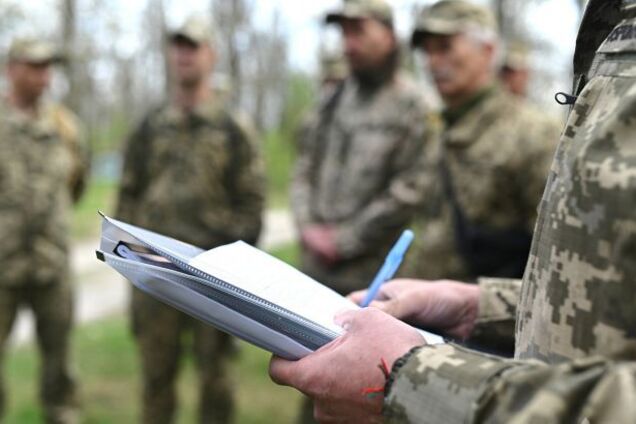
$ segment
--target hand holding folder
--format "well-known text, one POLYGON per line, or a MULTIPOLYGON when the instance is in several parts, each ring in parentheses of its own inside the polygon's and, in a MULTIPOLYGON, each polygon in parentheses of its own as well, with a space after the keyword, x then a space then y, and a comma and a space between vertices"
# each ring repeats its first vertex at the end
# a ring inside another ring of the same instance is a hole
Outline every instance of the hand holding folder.
MULTIPOLYGON (((97 253, 98 257, 128 279, 139 289, 162 301, 211 325, 287 359, 299 359, 316 350, 343 334, 343 329, 333 322, 335 314, 347 309, 356 310, 358 306, 287 264, 243 242, 237 242, 208 251, 104 216, 100 248, 97 253)), ((439 336, 427 333, 425 337, 429 343, 443 342, 439 336)))

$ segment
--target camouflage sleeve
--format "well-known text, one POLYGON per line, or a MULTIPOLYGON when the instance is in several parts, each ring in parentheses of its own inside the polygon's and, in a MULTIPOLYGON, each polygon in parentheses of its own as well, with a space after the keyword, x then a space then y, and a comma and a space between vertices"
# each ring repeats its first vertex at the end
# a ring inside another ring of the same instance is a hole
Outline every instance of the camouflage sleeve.
POLYGON ((69 176, 69 189, 74 202, 78 202, 85 190, 90 168, 90 152, 88 143, 84 129, 77 116, 70 111, 59 105, 54 105, 51 110, 55 124, 59 132, 60 136, 70 152, 72 164, 69 176))
POLYGON ((74 202, 78 202, 84 193, 86 188, 89 175, 91 158, 90 151, 85 131, 78 121, 77 142, 73 143, 72 153, 74 166, 71 176, 70 186, 72 197, 74 202))
POLYGON ((511 164, 510 180, 515 181, 518 188, 520 205, 523 205, 523 211, 528 211, 526 225, 527 230, 533 232, 537 216, 537 208, 545 187, 559 139, 562 126, 558 121, 538 111, 530 109, 527 113, 524 135, 520 143, 524 153, 516 157, 524 163, 511 164), (532 166, 526 165, 532 162, 532 166), (524 170, 520 174, 519 170, 524 170))
POLYGON ((395 363, 392 376, 386 386, 385 413, 388 423, 502 423, 506 422, 567 423, 631 423, 636 415, 636 345, 632 344, 624 350, 608 357, 596 356, 555 365, 548 365, 534 361, 514 361, 481 354, 450 344, 417 348, 395 363))
POLYGON ((149 182, 145 164, 145 156, 148 152, 151 137, 150 130, 150 121, 151 117, 147 116, 142 122, 131 134, 126 141, 123 156, 123 166, 115 216, 119 219, 126 222, 135 222, 136 218, 136 212, 139 199, 149 182))
POLYGON ((431 142, 434 136, 430 123, 433 118, 429 119, 423 118, 424 114, 420 108, 415 108, 409 119, 409 129, 401 141, 399 150, 396 155, 393 168, 396 172, 392 176, 386 190, 380 193, 353 219, 338 226, 336 241, 339 255, 345 259, 361 255, 374 248, 381 242, 387 239, 387 234, 394 234, 410 222, 418 206, 422 204, 425 191, 426 177, 424 150, 427 143, 431 142))
POLYGON ((479 283, 480 290, 479 309, 475 327, 468 343, 472 346, 487 350, 491 347, 495 347, 501 354, 514 351, 516 313, 519 300, 522 281, 511 279, 480 278, 479 283))
MULTIPOLYGON (((245 120, 238 120, 234 142, 238 144, 230 169, 231 201, 231 209, 228 216, 222 216, 221 210, 213 217, 221 219, 223 223, 233 223, 229 226, 225 225, 227 235, 229 240, 241 240, 255 245, 262 229, 262 220, 265 204, 265 183, 266 179, 262 154, 259 147, 258 138, 255 131, 245 120)), ((223 228, 223 226, 213 226, 210 228, 223 228)))

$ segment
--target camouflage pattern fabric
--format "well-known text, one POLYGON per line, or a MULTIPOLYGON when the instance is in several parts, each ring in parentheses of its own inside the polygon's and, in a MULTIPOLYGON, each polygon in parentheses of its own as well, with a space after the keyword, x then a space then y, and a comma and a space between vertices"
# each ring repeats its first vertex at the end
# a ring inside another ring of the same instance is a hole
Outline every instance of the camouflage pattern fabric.
POLYGON ((426 204, 416 222, 416 242, 403 268, 402 275, 432 280, 442 278, 448 278, 464 281, 474 280, 479 276, 473 275, 458 251, 455 239, 452 208, 440 180, 439 164, 441 155, 445 157, 460 206, 471 223, 499 230, 515 228, 525 229, 531 233, 535 223, 537 206, 544 188, 560 131, 557 121, 550 120, 527 103, 509 94, 498 86, 480 94, 462 113, 455 113, 444 131, 440 142, 431 145, 426 154, 428 179, 430 183, 427 189, 426 204))
MULTIPOLYGON (((249 128, 217 102, 209 101, 187 115, 170 106, 164 106, 150 114, 130 138, 127 149, 117 215, 120 219, 207 249, 239 240, 255 243, 259 235, 264 204, 264 176, 261 157, 255 138, 249 128)), ((227 374, 227 361, 234 341, 217 330, 204 325, 136 290, 132 299, 132 324, 142 355, 144 395, 143 422, 156 424, 173 422, 176 404, 175 383, 182 347, 182 338, 185 330, 193 330, 193 345, 201 378, 200 421, 206 423, 225 423, 231 421, 233 409, 231 386, 227 374)))
MULTIPOLYGON (((28 307, 35 315, 38 344, 42 352, 42 358, 40 388, 40 397, 43 405, 45 422, 51 424, 63 424, 78 423, 78 401, 74 370, 71 365, 69 339, 72 326, 73 296, 72 287, 66 274, 57 281, 45 286, 33 287, 28 285, 13 287, 0 287, 0 357, 2 356, 18 311, 21 307, 28 307)), ((0 385, 0 413, 4 412, 4 390, 0 385)), ((0 380, 2 375, 0 370, 0 380)))
POLYGON ((305 128, 291 193, 292 205, 297 223, 300 230, 310 225, 327 224, 335 226, 337 233, 337 247, 341 260, 332 267, 326 267, 309 252, 303 252, 302 270, 343 294, 366 286, 382 262, 383 257, 412 217, 422 199, 424 176, 422 165, 424 145, 431 136, 426 121, 427 111, 418 94, 419 89, 403 76, 396 75, 374 91, 363 90, 352 77, 346 81, 335 102, 328 102, 327 110, 321 111, 321 118, 309 120, 311 128, 305 128))
POLYGON ((0 105, 0 152, 4 165, 0 169, 0 189, 3 195, 0 201, 0 236, 4 242, 0 245, 0 262, 2 266, 0 285, 5 287, 27 284, 42 285, 57 281, 67 270, 69 222, 72 202, 80 197, 88 167, 88 154, 75 117, 60 106, 42 106, 38 119, 27 116, 4 103, 0 105))
MULTIPOLYGON (((636 137, 636 63, 630 53, 636 51, 635 34, 624 29, 613 32, 598 53, 587 84, 574 106, 563 134, 541 204, 531 255, 523 282, 517 314, 516 361, 503 360, 463 349, 453 345, 419 348, 396 364, 386 400, 386 411, 390 422, 446 422, 632 423, 636 414, 636 289, 633 279, 636 271, 636 196, 636 137)), ((618 27, 634 27, 636 20, 632 18, 618 27)))
MULTIPOLYGON (((0 105, 0 155, 4 163, 0 170, 0 189, 3 194, 0 200, 0 235, 3 241, 0 247, 1 276, 0 281, 0 356, 4 349, 19 307, 28 306, 35 315, 38 340, 42 353, 41 393, 46 421, 50 423, 66 423, 77 422, 77 406, 74 377, 69 365, 68 346, 73 306, 68 271, 68 244, 69 224, 72 202, 80 197, 88 168, 88 153, 76 118, 63 107, 54 105, 40 105, 36 117, 27 116, 3 101, 0 105)), ((0 391, 0 415, 3 411, 3 398, 0 391)))

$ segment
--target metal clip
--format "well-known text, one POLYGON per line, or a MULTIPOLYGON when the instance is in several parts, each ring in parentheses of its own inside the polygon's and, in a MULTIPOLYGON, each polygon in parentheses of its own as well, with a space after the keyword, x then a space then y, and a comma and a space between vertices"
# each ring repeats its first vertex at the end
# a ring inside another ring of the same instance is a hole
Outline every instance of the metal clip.
POLYGON ((558 104, 563 105, 571 105, 575 104, 578 98, 579 97, 575 96, 562 92, 559 92, 555 94, 555 100, 558 104))

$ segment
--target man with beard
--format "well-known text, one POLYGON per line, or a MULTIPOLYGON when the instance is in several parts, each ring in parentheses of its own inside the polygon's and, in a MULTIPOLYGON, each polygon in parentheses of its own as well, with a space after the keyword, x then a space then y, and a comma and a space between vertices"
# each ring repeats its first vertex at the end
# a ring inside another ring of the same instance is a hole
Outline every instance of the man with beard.
MULTIPOLYGON (((422 199, 423 173, 421 163, 424 146, 430 136, 420 89, 398 71, 399 54, 397 37, 394 31, 392 8, 383 0, 345 0, 341 9, 326 15, 326 23, 339 25, 342 32, 345 56, 351 73, 320 106, 312 125, 303 132, 302 148, 292 186, 292 205, 302 242, 302 271, 343 294, 367 286, 391 246, 411 219, 422 199)), ((312 413, 307 407, 304 414, 309 417, 312 413)))
MULTIPOLYGON (((208 23, 192 17, 169 37, 168 58, 172 79, 172 95, 168 102, 148 115, 130 138, 127 148, 117 215, 122 220, 175 238, 203 248, 208 249, 239 240, 254 243, 260 232, 264 195, 261 158, 251 133, 228 109, 211 85, 211 76, 215 61, 212 31, 208 23)), ((193 348, 200 373, 200 423, 227 423, 232 421, 233 398, 227 371, 228 358, 233 349, 232 339, 227 335, 174 309, 155 300, 135 288, 132 298, 132 323, 142 359, 143 379, 143 422, 155 424, 174 422, 176 401, 175 385, 185 333, 192 329, 193 348)))

